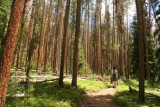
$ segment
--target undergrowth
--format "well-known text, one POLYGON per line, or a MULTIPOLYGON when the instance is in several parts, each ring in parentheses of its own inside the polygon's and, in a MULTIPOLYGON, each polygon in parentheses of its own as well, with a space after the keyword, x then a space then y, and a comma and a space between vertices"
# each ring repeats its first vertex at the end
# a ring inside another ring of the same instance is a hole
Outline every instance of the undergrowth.
POLYGON ((107 88, 107 85, 101 82, 102 81, 86 80, 82 80, 78 81, 78 87, 74 88, 75 87, 71 87, 70 82, 65 82, 64 87, 59 87, 57 82, 45 83, 29 83, 29 86, 26 90, 25 87, 21 86, 16 83, 10 83, 13 85, 9 85, 9 89, 7 90, 10 90, 8 94, 12 93, 11 95, 23 93, 25 95, 24 98, 8 97, 7 98, 6 107, 75 107, 77 104, 83 97, 82 95, 86 92, 84 91, 97 91, 101 89, 107 88), (13 84, 16 84, 16 86, 16 87, 20 87, 19 88, 12 87, 15 85, 13 84), (13 92, 12 90, 15 88, 15 89, 13 92))
MULTIPOLYGON (((116 89, 117 91, 116 95, 114 97, 115 101, 122 107, 160 107, 160 102, 159 104, 160 96, 160 92, 155 89, 157 88, 153 87, 153 89, 146 81, 145 86, 145 103, 141 104, 139 100, 139 96, 138 92, 129 92, 129 85, 134 89, 138 91, 138 81, 134 80, 130 80, 132 81, 128 81, 122 82, 124 81, 119 81, 119 84, 116 89), (157 98, 158 96, 158 100, 157 98)), ((158 85, 157 87, 159 87, 158 85)))

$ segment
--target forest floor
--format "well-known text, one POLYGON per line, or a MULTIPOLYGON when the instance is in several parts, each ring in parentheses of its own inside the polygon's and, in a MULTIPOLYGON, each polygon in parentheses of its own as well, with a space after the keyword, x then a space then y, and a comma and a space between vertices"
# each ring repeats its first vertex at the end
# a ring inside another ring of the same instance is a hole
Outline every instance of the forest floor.
MULTIPOLYGON (((97 92, 93 92, 85 91, 87 92, 83 95, 83 99, 77 104, 77 107, 119 107, 115 102, 113 98, 113 96, 116 92, 116 89, 114 88, 106 88, 108 89, 103 89, 97 92)), ((50 77, 47 75, 33 75, 30 77, 35 78, 37 78, 34 80, 38 81, 40 78, 40 81, 48 79, 50 77)), ((13 76, 16 78, 25 78, 25 76, 13 76)), ((51 76, 50 79, 54 79, 58 78, 58 76, 51 76)), ((69 78, 64 78, 64 81, 71 81, 71 79, 69 78)), ((77 78, 80 80, 87 80, 80 77, 77 78)))
POLYGON ((114 88, 107 88, 109 89, 105 89, 98 91, 100 92, 86 92, 86 94, 84 94, 84 99, 78 103, 77 107, 118 107, 118 105, 114 102, 113 97, 113 96, 116 92, 116 89, 114 88))

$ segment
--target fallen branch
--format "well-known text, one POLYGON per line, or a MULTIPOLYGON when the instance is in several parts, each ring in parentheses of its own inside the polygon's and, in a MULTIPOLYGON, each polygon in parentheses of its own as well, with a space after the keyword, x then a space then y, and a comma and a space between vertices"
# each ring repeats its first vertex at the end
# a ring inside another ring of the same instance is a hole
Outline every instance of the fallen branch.
POLYGON ((111 83, 109 82, 111 81, 107 80, 101 76, 100 76, 96 79, 105 83, 111 83))
POLYGON ((12 95, 8 94, 7 97, 12 98, 25 98, 26 97, 24 93, 22 94, 16 94, 12 95))
MULTIPOLYGON (((53 79, 48 79, 50 80, 46 79, 45 80, 43 79, 36 79, 36 81, 34 82, 39 83, 51 81, 58 81, 59 79, 60 78, 55 78, 53 79)), ((35 83, 32 81, 25 81, 23 80, 21 81, 17 84, 24 85, 30 83, 35 83)), ((64 78, 68 77, 66 76, 64 77, 62 78, 64 78)))
POLYGON ((48 80, 47 79, 42 81, 36 81, 36 83, 39 83, 51 81, 58 81, 59 79, 60 78, 57 78, 48 80))

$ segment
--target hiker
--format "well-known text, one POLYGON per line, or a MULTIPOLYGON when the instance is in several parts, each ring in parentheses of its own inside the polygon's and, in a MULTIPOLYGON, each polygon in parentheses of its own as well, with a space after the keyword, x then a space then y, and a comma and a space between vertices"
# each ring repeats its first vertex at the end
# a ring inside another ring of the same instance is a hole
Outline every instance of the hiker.
POLYGON ((113 70, 111 72, 111 83, 113 84, 113 88, 116 88, 118 76, 118 70, 117 72, 116 67, 113 67, 113 70))

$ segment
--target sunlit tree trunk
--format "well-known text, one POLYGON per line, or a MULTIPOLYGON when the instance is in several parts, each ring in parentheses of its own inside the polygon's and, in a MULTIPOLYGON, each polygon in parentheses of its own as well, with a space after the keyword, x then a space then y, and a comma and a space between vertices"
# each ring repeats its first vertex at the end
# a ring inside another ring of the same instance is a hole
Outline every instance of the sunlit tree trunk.
POLYGON ((20 23, 21 17, 25 2, 24 0, 14 0, 12 4, 12 7, 11 14, 8 26, 5 42, 4 49, 2 53, 2 63, 0 65, 0 107, 5 107, 6 94, 7 94, 8 83, 10 75, 10 70, 12 62, 14 50, 15 48, 16 40, 18 32, 19 25, 20 23))
POLYGON ((46 67, 48 56, 48 38, 50 37, 48 37, 50 29, 50 23, 52 12, 52 0, 50 0, 49 8, 48 11, 49 9, 48 14, 48 18, 47 16, 48 20, 47 18, 47 24, 45 33, 44 44, 44 72, 46 72, 46 67))
POLYGON ((25 22, 24 19, 25 21, 24 17, 25 19, 25 7, 27 6, 24 6, 23 13, 22 14, 21 23, 20 32, 18 38, 17 49, 16 50, 17 56, 16 65, 16 69, 20 68, 19 67, 19 63, 20 59, 19 61, 21 53, 22 48, 21 50, 22 46, 22 38, 23 30, 25 22))

